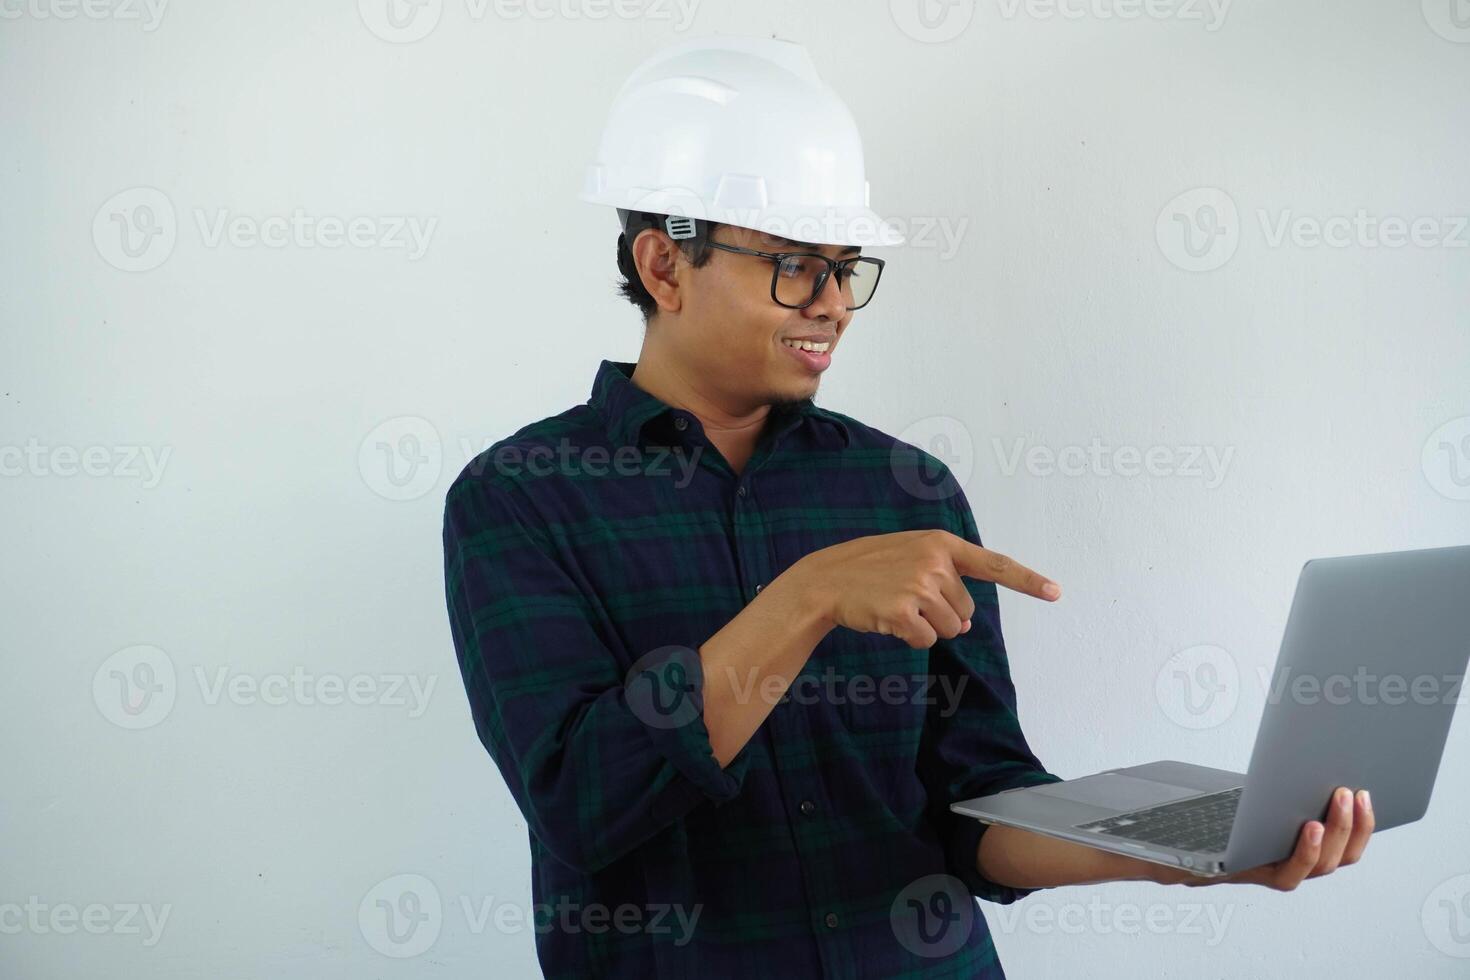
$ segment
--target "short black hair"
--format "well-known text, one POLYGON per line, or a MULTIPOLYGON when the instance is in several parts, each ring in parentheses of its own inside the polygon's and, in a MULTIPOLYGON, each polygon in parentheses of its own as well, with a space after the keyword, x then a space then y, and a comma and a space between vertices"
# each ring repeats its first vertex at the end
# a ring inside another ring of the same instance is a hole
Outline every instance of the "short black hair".
MULTIPOLYGON (((620 233, 617 242, 617 266, 623 278, 618 285, 619 293, 639 308, 646 325, 657 310, 657 303, 641 281, 626 233, 620 233)), ((718 223, 711 222, 706 225, 706 235, 694 239, 678 240, 677 243, 694 268, 703 268, 710 260, 714 250, 707 247, 706 242, 709 234, 719 227, 718 223)))

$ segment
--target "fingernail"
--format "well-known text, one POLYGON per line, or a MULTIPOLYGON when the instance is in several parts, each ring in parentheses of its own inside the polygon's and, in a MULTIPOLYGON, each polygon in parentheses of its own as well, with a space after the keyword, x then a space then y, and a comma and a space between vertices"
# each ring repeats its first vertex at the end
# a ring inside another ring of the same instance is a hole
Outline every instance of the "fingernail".
POLYGON ((1317 844, 1321 842, 1323 835, 1323 827, 1319 825, 1312 827, 1309 833, 1309 839, 1312 844, 1317 844))
POLYGON ((1366 789, 1362 791, 1363 804, 1365 811, 1372 813, 1372 803, 1370 793, 1366 789))
POLYGON ((971 628, 972 624, 970 620, 966 619, 963 623, 961 633, 968 632, 971 628))
POLYGON ((1055 599, 1060 595, 1060 589, 1058 585, 1048 581, 1043 587, 1042 592, 1045 597, 1055 599))
POLYGON ((1351 792, 1344 788, 1337 793, 1337 804, 1339 808, 1345 808, 1349 805, 1351 797, 1351 792))

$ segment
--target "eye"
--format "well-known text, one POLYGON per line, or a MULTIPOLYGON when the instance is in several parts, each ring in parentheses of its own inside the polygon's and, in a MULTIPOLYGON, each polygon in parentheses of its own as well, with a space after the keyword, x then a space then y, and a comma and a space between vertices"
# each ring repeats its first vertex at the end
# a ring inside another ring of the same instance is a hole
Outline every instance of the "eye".
POLYGON ((799 256, 792 256, 782 260, 780 267, 780 274, 788 278, 806 277, 814 274, 814 263, 809 259, 799 256))

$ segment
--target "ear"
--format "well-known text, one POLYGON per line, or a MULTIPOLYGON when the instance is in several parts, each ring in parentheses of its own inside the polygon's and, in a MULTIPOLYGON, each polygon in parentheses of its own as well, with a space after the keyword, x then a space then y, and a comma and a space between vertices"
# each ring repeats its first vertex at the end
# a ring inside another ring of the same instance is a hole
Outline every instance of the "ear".
POLYGON ((678 278, 678 257, 682 254, 677 244, 664 232, 653 229, 646 229, 639 234, 632 247, 632 253, 635 265, 644 287, 656 302, 661 312, 678 312, 683 305, 678 278))

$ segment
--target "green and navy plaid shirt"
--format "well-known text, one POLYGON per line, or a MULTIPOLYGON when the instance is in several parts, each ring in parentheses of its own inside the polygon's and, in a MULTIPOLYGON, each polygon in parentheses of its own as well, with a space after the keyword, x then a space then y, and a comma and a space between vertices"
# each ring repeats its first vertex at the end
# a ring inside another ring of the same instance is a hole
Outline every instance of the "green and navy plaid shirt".
POLYGON ((849 417, 806 401, 774 409, 747 467, 736 475, 689 411, 674 409, 631 383, 633 364, 603 360, 587 403, 522 428, 473 459, 448 490, 443 533, 448 614, 474 724, 527 821, 533 872, 534 931, 542 970, 554 978, 1003 977, 991 938, 973 896, 1005 904, 1030 893, 986 881, 975 869, 982 824, 950 813, 951 801, 1059 779, 1039 765, 1020 727, 992 582, 965 579, 977 607, 970 632, 919 650, 893 637, 836 627, 818 644, 803 671, 744 749, 723 769, 715 762, 702 716, 699 647, 802 555, 858 537, 936 527, 981 543, 965 494, 939 459, 849 417))

